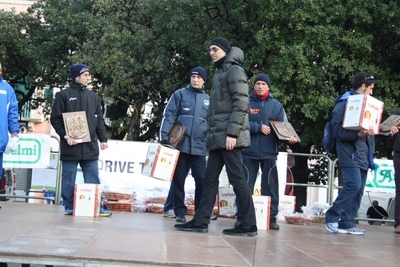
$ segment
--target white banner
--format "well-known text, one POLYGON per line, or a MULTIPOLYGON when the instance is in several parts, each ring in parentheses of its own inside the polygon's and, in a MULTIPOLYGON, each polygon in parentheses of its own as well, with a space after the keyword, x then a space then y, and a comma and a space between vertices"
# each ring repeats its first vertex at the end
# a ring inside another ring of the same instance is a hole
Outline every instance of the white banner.
POLYGON ((17 147, 17 151, 14 152, 12 151, 5 153, 4 152, 3 165, 6 168, 45 168, 49 167, 50 157, 50 135, 32 134, 19 134, 19 141, 17 147))

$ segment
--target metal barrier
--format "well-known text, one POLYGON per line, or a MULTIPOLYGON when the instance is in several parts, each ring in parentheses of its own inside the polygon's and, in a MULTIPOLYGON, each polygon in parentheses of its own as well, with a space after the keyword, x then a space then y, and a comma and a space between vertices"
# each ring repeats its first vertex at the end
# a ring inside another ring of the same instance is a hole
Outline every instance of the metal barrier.
POLYGON ((303 187, 313 187, 326 188, 327 190, 327 203, 331 204, 333 201, 333 192, 334 172, 334 167, 333 162, 327 155, 319 154, 296 153, 295 153, 288 153, 288 155, 296 156, 311 157, 318 157, 327 159, 328 164, 327 169, 327 184, 325 185, 321 184, 317 185, 318 184, 302 183, 286 183, 286 185, 296 186, 303 187))

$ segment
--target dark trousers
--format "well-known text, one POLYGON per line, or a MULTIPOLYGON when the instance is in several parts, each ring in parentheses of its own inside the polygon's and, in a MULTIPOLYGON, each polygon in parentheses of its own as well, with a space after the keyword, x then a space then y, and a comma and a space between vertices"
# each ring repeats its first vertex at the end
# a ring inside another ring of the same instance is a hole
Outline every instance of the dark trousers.
POLYGON ((326 223, 339 223, 339 228, 346 229, 355 227, 354 220, 358 212, 363 194, 367 176, 367 170, 363 170, 357 167, 341 167, 341 170, 344 181, 344 184, 337 197, 330 208, 326 211, 325 219, 326 223))
POLYGON ((241 216, 240 220, 244 226, 249 226, 256 225, 255 211, 251 193, 243 173, 241 151, 240 147, 230 151, 224 149, 214 150, 209 152, 205 174, 204 189, 203 196, 201 200, 200 205, 194 216, 195 221, 208 224, 216 199, 219 183, 219 177, 223 167, 225 165, 229 181, 233 188, 236 195, 236 200, 241 209, 241 216))
POLYGON ((399 225, 400 225, 400 152, 396 152, 395 150, 393 160, 394 165, 395 177, 395 188, 396 186, 394 205, 395 203, 395 214, 394 212, 395 227, 399 225))
POLYGON ((279 204, 279 183, 277 169, 276 164, 276 160, 271 159, 259 160, 243 159, 244 171, 245 176, 251 192, 254 193, 254 186, 256 181, 259 168, 261 167, 261 195, 271 197, 271 209, 270 216, 271 220, 276 220, 279 210, 278 208, 279 204))
POLYGON ((173 182, 171 182, 170 187, 166 201, 163 208, 164 213, 168 211, 169 210, 174 209, 174 189, 173 182))
POLYGON ((188 174, 191 169, 191 174, 195 181, 195 210, 197 209, 200 203, 203 193, 204 184, 204 180, 206 161, 205 156, 192 155, 185 153, 180 153, 173 179, 174 197, 173 203, 175 215, 185 215, 187 211, 187 208, 185 204, 185 181, 188 174))

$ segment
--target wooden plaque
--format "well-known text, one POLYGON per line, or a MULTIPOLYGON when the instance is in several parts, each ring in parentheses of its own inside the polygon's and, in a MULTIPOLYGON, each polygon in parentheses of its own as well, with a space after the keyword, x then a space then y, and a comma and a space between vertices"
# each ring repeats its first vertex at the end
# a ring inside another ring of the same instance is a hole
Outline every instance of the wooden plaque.
POLYGON ((385 121, 381 123, 380 128, 380 134, 383 135, 390 135, 390 129, 394 126, 400 126, 400 115, 390 115, 385 121))
POLYGON ((86 112, 84 111, 80 111, 78 112, 70 112, 64 113, 62 114, 67 135, 71 137, 71 138, 79 143, 88 142, 92 141, 91 140, 90 134, 87 121, 86 112))
POLYGON ((297 139, 298 142, 302 141, 298 135, 291 124, 288 122, 274 121, 270 121, 270 123, 273 129, 280 140, 287 140, 291 139, 289 138, 293 136, 297 139))

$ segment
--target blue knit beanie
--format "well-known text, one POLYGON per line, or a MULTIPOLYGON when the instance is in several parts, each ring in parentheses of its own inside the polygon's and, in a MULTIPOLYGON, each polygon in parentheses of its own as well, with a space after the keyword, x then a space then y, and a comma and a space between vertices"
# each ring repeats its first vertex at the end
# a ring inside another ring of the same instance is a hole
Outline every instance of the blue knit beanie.
POLYGON ((269 76, 266 74, 262 74, 264 73, 257 75, 254 82, 255 85, 257 81, 263 81, 268 84, 268 85, 271 89, 271 82, 269 76))
POLYGON ((202 78, 204 82, 206 82, 207 76, 207 72, 203 67, 199 66, 197 67, 196 67, 190 72, 190 76, 194 75, 198 75, 202 78))
POLYGON ((90 71, 89 70, 89 69, 86 65, 82 64, 75 64, 70 67, 70 75, 73 80, 76 78, 74 77, 80 76, 82 73, 90 71))

